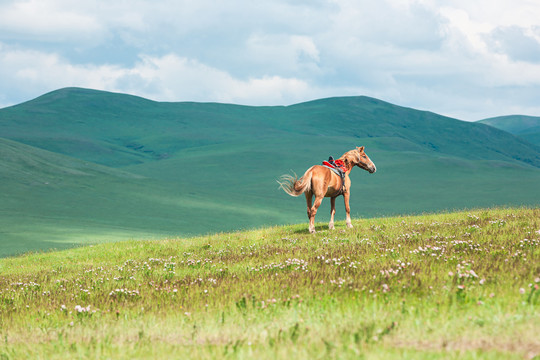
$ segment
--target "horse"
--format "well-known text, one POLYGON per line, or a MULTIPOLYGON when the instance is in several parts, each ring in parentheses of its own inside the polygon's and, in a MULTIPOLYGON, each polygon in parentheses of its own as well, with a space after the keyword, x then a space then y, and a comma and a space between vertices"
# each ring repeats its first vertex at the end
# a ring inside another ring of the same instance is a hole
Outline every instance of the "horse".
POLYGON ((345 163, 346 170, 343 184, 340 176, 327 167, 319 165, 313 166, 306 171, 303 176, 298 179, 297 176, 283 175, 278 182, 281 188, 289 195, 296 197, 304 193, 306 198, 307 208, 307 213, 309 221, 309 233, 315 233, 315 216, 320 205, 324 197, 330 197, 331 201, 331 218, 329 224, 329 230, 334 230, 335 201, 338 196, 343 195, 344 199, 346 214, 346 227, 352 228, 349 203, 351 182, 349 174, 355 165, 371 173, 376 173, 376 167, 364 151, 364 146, 345 152, 339 159, 345 163), (315 201, 312 206, 313 195, 315 197, 315 201))

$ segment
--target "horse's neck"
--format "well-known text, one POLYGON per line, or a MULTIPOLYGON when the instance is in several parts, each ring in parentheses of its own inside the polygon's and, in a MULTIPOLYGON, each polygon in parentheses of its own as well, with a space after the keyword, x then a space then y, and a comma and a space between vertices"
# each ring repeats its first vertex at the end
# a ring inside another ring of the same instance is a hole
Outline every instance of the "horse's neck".
MULTIPOLYGON (((350 163, 351 162, 344 162, 346 165, 346 169, 345 173, 348 175, 351 172, 355 165, 350 163)), ((340 160, 343 160, 341 157, 340 160)))

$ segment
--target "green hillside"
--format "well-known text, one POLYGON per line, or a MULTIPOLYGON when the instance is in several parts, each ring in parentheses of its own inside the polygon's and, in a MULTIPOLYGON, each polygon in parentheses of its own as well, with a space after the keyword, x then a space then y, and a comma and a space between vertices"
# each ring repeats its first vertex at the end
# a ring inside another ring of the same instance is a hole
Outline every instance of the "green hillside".
MULTIPOLYGON (((11 246, 1 246, 0 256, 36 249, 63 248, 78 244, 130 238, 194 235, 269 225, 305 222, 305 200, 288 196, 278 189, 276 178, 292 170, 301 175, 306 169, 331 155, 337 156, 361 144, 379 169, 373 176, 357 168, 352 172, 351 208, 353 217, 364 217, 502 205, 538 205, 540 201, 540 153, 539 148, 508 133, 483 124, 469 123, 422 111, 401 107, 367 97, 330 98, 290 106, 256 107, 210 103, 160 103, 128 95, 74 88, 67 88, 50 93, 28 102, 0 110, 0 147, 7 155, 0 158, 2 185, 0 208, 1 241, 11 246)), ((325 200, 316 221, 329 221, 329 203, 325 200)), ((338 220, 344 213, 341 199, 336 210, 338 220)))
POLYGON ((477 159, 516 159, 540 168, 540 156, 537 149, 492 129, 426 112, 401 107, 367 97, 352 97, 324 99, 286 107, 254 107, 209 103, 159 103, 132 96, 84 89, 69 88, 53 92, 26 103, 0 110, 0 134, 4 137, 49 150, 114 167, 140 163, 172 157, 187 149, 210 145, 268 139, 295 139, 300 136, 394 139, 399 142, 394 149, 430 152, 477 159))
MULTIPOLYGON (((193 194, 176 192, 152 179, 120 170, 80 160, 0 138, 0 238, 2 243, 0 255, 4 256, 30 250, 71 247, 79 244, 135 238, 151 238, 173 234, 192 235, 252 226, 243 217, 248 211, 230 206, 223 201, 216 201, 193 194), (193 219, 205 219, 209 212, 221 221, 194 222, 193 219)), ((259 223, 284 221, 264 209, 258 210, 254 206, 250 211, 250 221, 256 219, 259 223)))
POLYGON ((479 121, 481 123, 492 126, 518 136, 533 144, 540 146, 540 117, 527 116, 521 115, 512 115, 508 116, 504 116, 491 118, 479 121))

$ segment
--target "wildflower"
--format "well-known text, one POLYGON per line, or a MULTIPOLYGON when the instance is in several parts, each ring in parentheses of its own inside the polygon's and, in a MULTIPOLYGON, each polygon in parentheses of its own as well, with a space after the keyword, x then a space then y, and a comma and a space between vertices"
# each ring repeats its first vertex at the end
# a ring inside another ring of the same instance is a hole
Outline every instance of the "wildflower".
POLYGON ((448 275, 451 276, 455 275, 454 274, 452 271, 449 271, 448 275))
POLYGON ((525 289, 524 288, 520 288, 519 291, 520 294, 525 294, 525 289))
POLYGON ((478 300, 477 305, 484 305, 484 302, 483 301, 479 301, 478 300))
POLYGON ((492 298, 496 295, 494 293, 490 293, 489 297, 492 298))
POLYGON ((464 290, 465 289, 465 285, 459 284, 461 285, 456 286, 459 288, 457 289, 464 290))
POLYGON ((484 278, 480 280, 479 283, 481 285, 483 285, 485 283, 485 279, 484 278))
POLYGON ((67 311, 67 307, 65 305, 61 305, 60 309, 61 307, 61 311, 67 311))

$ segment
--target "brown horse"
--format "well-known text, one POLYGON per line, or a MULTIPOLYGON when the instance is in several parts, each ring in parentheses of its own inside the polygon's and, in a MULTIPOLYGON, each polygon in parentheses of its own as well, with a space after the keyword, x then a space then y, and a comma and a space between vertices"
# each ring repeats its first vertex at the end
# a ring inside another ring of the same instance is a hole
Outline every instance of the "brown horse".
POLYGON ((350 181, 349 174, 353 167, 357 166, 371 173, 376 172, 376 166, 364 152, 364 146, 349 151, 342 155, 339 159, 345 163, 346 169, 344 184, 342 184, 341 177, 325 166, 315 165, 308 169, 300 179, 289 175, 283 175, 278 183, 283 190, 288 194, 292 196, 298 196, 304 192, 307 204, 307 212, 309 220, 309 229, 310 233, 315 233, 314 219, 318 209, 324 197, 331 197, 331 218, 329 224, 329 229, 334 229, 335 202, 336 196, 343 195, 345 204, 346 214, 346 223, 347 227, 352 228, 349 203, 351 180, 350 181), (315 195, 315 201, 312 206, 312 199, 315 195))

